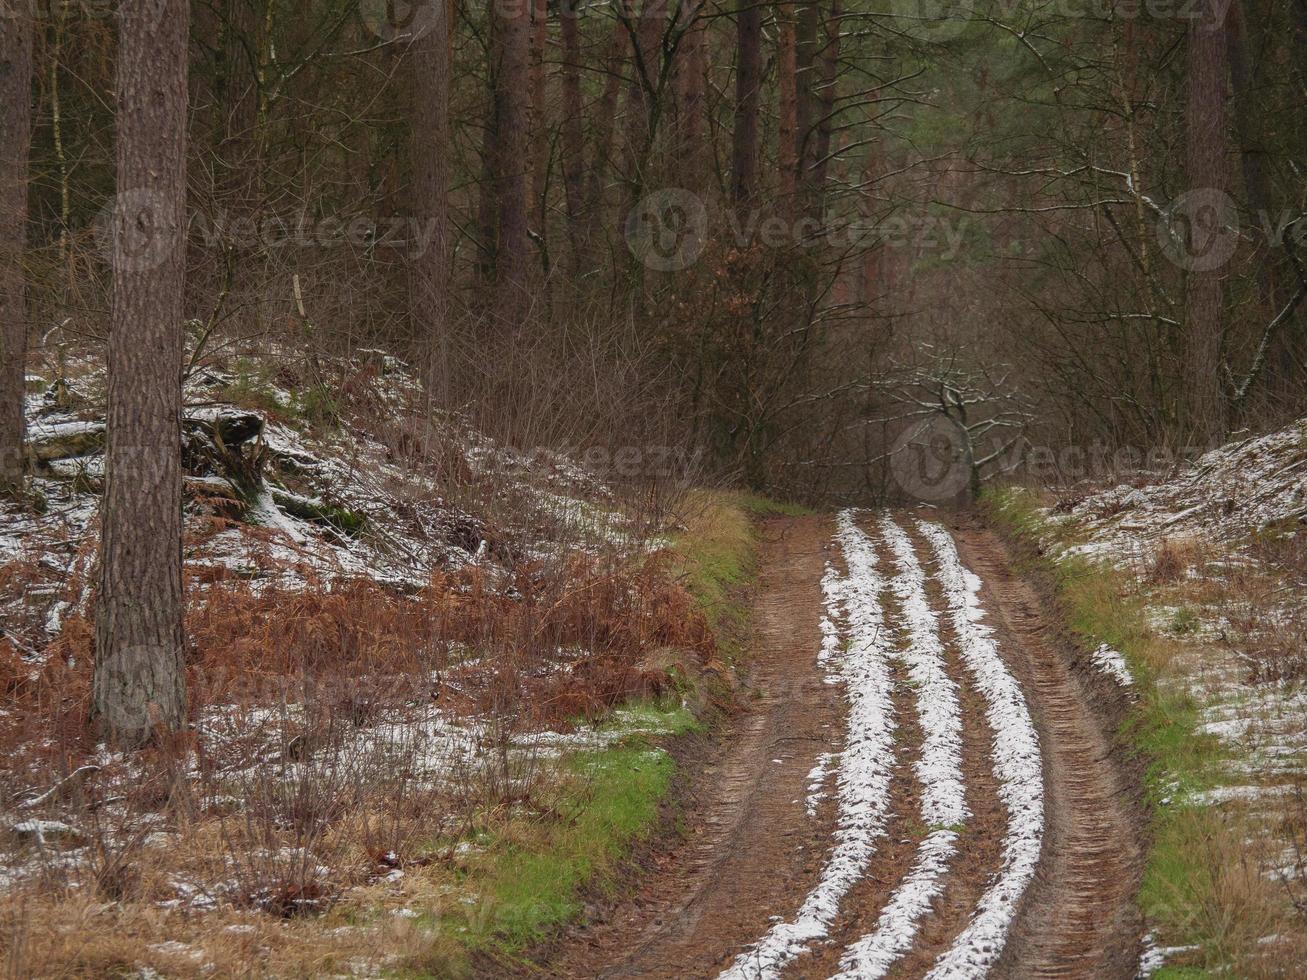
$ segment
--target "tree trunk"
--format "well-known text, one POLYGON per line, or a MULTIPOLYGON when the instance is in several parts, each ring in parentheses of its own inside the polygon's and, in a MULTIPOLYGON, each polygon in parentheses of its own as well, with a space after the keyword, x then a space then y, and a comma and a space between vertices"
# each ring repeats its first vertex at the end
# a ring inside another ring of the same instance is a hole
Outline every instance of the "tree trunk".
POLYGON ((816 103, 818 42, 817 37, 821 19, 818 0, 798 0, 796 35, 796 128, 798 171, 798 193, 805 194, 815 153, 815 136, 814 127, 818 112, 816 103))
POLYGON ((737 29, 736 101, 732 151, 732 198, 738 207, 754 200, 757 192, 759 92, 762 72, 761 51, 762 17, 758 0, 739 0, 736 17, 737 29))
POLYGON ((410 303, 416 326, 415 345, 424 355, 428 391, 439 401, 448 396, 448 336, 450 327, 451 245, 448 196, 451 177, 449 118, 450 55, 446 3, 435 3, 436 18, 427 31, 413 42, 410 52, 414 104, 411 128, 413 188, 417 216, 424 226, 420 240, 429 233, 429 245, 422 253, 411 255, 410 282, 410 303))
POLYGON ((837 95, 841 21, 842 15, 840 0, 832 0, 829 19, 826 23, 825 44, 820 56, 821 72, 819 86, 815 92, 813 101, 816 111, 813 127, 815 131, 811 168, 808 178, 810 186, 810 214, 819 220, 823 217, 825 184, 831 150, 834 111, 837 95))
POLYGON ((105 736, 116 744, 139 745, 156 732, 178 730, 186 721, 181 552, 181 374, 185 247, 188 3, 184 0, 124 0, 119 6, 116 161, 118 194, 112 222, 112 316, 109 340, 106 475, 102 513, 93 712, 105 736))
MULTIPOLYGON (((1220 23, 1210 12, 1188 23, 1188 75, 1187 140, 1189 191, 1211 193, 1216 200, 1227 189, 1226 128, 1226 39, 1220 23)), ((1184 376, 1188 392, 1187 428, 1189 437, 1204 445, 1221 441, 1226 433, 1226 410, 1221 368, 1223 332, 1223 282, 1226 271, 1222 265, 1211 268, 1205 263, 1188 271, 1186 297, 1188 329, 1184 376)), ((1226 217, 1208 209, 1195 220, 1210 223, 1226 217)), ((1195 227, 1197 235, 1220 235, 1219 227, 1195 227)))
MULTIPOLYGON (((1255 225, 1274 220, 1270 179, 1266 163, 1266 148, 1259 138, 1257 94, 1247 54, 1250 31, 1241 0, 1233 0, 1228 8, 1226 26, 1232 97, 1231 111, 1238 144, 1246 205, 1255 225)), ((1277 275, 1276 254, 1264 236, 1254 236, 1255 268, 1261 302, 1259 317, 1268 324, 1290 300, 1290 291, 1277 275)), ((1270 380, 1274 387, 1290 390, 1293 383, 1293 346, 1289 330, 1281 330, 1280 335, 1272 340, 1274 354, 1268 359, 1270 380)))
POLYGON ((797 188, 798 151, 797 140, 797 38, 794 2, 788 0, 777 5, 778 29, 778 65, 777 72, 778 94, 778 168, 780 172, 780 200, 785 213, 793 214, 797 211, 795 199, 797 188))
POLYGON ((0 18, 0 491, 21 486, 23 465, 25 366, 27 334, 26 281, 23 267, 26 243, 29 152, 31 138, 32 62, 33 24, 24 7, 0 18))
POLYGON ((579 276, 587 266, 584 226, 585 199, 583 183, 585 167, 579 26, 580 8, 566 4, 559 10, 563 53, 561 85, 562 89, 562 168, 568 220, 568 230, 574 274, 579 276))
POLYGON ((528 287, 529 242, 527 214, 527 174, 530 168, 530 102, 529 77, 531 25, 529 3, 525 0, 491 0, 498 68, 495 74, 496 130, 496 168, 495 193, 498 215, 495 312, 503 325, 518 325, 529 304, 528 287))
POLYGON ((628 204, 633 206, 649 180, 647 169, 657 126, 662 73, 661 44, 666 26, 668 8, 666 0, 644 0, 631 28, 634 40, 631 79, 628 93, 626 154, 627 164, 628 204))
POLYGON ((586 199, 586 216, 585 247, 593 267, 598 257, 598 239, 603 214, 605 177, 610 165, 621 79, 621 62, 629 40, 625 24, 619 19, 615 19, 610 47, 604 64, 605 84, 596 114, 597 124, 586 199))
POLYGON ((531 14, 532 18, 531 87, 532 186, 531 199, 538 232, 543 237, 546 231, 546 201, 549 167, 550 163, 546 65, 548 29, 548 0, 532 0, 531 14))
POLYGON ((705 78, 707 67, 707 20, 703 18, 701 4, 684 7, 694 19, 685 28, 680 44, 676 67, 677 93, 677 128, 676 151, 684 185, 688 187, 706 187, 710 176, 703 144, 705 111, 705 78))
MULTIPOLYGON (((493 287, 496 271, 496 258, 498 251, 498 143, 498 103, 496 74, 498 70, 492 59, 490 69, 490 87, 482 128, 481 165, 477 219, 478 237, 478 275, 484 287, 493 287)), ((493 38, 490 45, 493 52, 494 44, 493 38)))

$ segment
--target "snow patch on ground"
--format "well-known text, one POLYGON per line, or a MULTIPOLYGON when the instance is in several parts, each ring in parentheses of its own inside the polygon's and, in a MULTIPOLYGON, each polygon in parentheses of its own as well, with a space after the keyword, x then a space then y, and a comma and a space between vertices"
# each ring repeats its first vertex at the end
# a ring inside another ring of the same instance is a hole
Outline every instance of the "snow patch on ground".
POLYGON ((1103 673, 1110 677, 1123 687, 1133 687, 1134 679, 1122 655, 1105 643, 1100 645, 1091 656, 1092 662, 1103 673))
POLYGON ((756 980, 779 977, 786 966, 809 949, 812 943, 826 936, 846 893, 865 873, 878 838, 883 835, 889 801, 890 769, 893 759, 895 722, 890 692, 892 688, 880 595, 885 585, 876 568, 878 561, 872 542, 855 524, 855 511, 845 510, 838 515, 836 538, 843 551, 848 572, 846 578, 830 575, 823 581, 827 609, 831 620, 842 620, 848 640, 847 648, 837 655, 831 651, 831 663, 843 681, 849 703, 847 745, 838 757, 838 808, 834 847, 818 882, 792 920, 777 922, 759 941, 743 953, 719 976, 733 980, 756 980))

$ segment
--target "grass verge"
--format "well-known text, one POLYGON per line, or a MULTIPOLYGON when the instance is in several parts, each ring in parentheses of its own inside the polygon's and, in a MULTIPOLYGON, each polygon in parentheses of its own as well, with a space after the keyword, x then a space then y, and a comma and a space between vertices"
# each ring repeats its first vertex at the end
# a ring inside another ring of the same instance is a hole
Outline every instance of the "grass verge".
MULTIPOLYGON (((624 859, 634 845, 654 832, 660 819, 660 809, 675 776, 675 759, 664 747, 668 740, 701 728, 693 714, 673 701, 632 703, 609 722, 618 737, 606 748, 572 754, 561 762, 565 777, 556 798, 547 803, 556 818, 548 821, 509 821, 468 868, 461 890, 476 899, 447 905, 438 919, 440 931, 457 936, 466 955, 510 962, 582 913, 587 896, 612 897, 618 888, 624 859)), ((683 530, 672 543, 673 571, 708 618, 723 656, 732 662, 741 654, 748 627, 748 588, 757 568, 755 517, 797 512, 792 508, 737 493, 701 491, 691 495, 682 515, 683 530)), ((450 969, 445 960, 434 971, 450 969)))
POLYGON ((1141 767, 1150 834, 1147 862, 1138 901, 1159 943, 1178 952, 1152 976, 1164 980, 1224 973, 1255 951, 1258 938, 1270 932, 1274 914, 1265 898, 1266 883, 1244 857, 1243 833, 1238 823, 1194 796, 1218 784, 1225 753, 1218 739, 1196 733, 1197 708, 1182 686, 1158 683, 1178 651, 1178 643, 1149 627, 1146 593, 1133 576, 1110 565, 1061 552, 1074 541, 1060 539, 1057 527, 1045 521, 1033 495, 1019 490, 998 490, 985 495, 981 506, 992 523, 1023 547, 1036 575, 1052 583, 1066 624, 1086 653, 1105 643, 1124 655, 1134 677, 1138 701, 1117 736, 1141 767))

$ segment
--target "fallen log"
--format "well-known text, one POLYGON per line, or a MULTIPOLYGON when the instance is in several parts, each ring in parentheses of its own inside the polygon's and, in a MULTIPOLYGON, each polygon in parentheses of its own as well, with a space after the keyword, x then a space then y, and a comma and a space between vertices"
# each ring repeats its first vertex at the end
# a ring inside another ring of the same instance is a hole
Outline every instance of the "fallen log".
MULTIPOLYGON (((53 423, 36 422, 30 427, 27 453, 30 459, 38 463, 85 457, 102 453, 104 449, 106 426, 102 420, 73 420, 53 423)), ((181 421, 184 434, 202 434, 227 450, 233 450, 261 434, 264 427, 264 418, 256 413, 227 406, 206 406, 188 410, 181 421)))

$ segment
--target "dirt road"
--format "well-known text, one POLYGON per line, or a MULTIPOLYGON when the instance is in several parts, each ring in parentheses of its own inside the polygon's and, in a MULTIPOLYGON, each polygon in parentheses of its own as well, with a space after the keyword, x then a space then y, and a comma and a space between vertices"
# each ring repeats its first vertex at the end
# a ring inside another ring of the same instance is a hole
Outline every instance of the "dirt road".
POLYGON ((1036 592, 1015 573, 1000 541, 975 525, 943 526, 936 517, 899 512, 847 511, 836 516, 777 519, 767 524, 745 711, 693 783, 684 841, 662 857, 632 899, 572 934, 546 972, 566 977, 1133 977, 1141 933, 1132 902, 1141 862, 1127 779, 1116 767, 1089 696, 1053 638, 1036 592))

